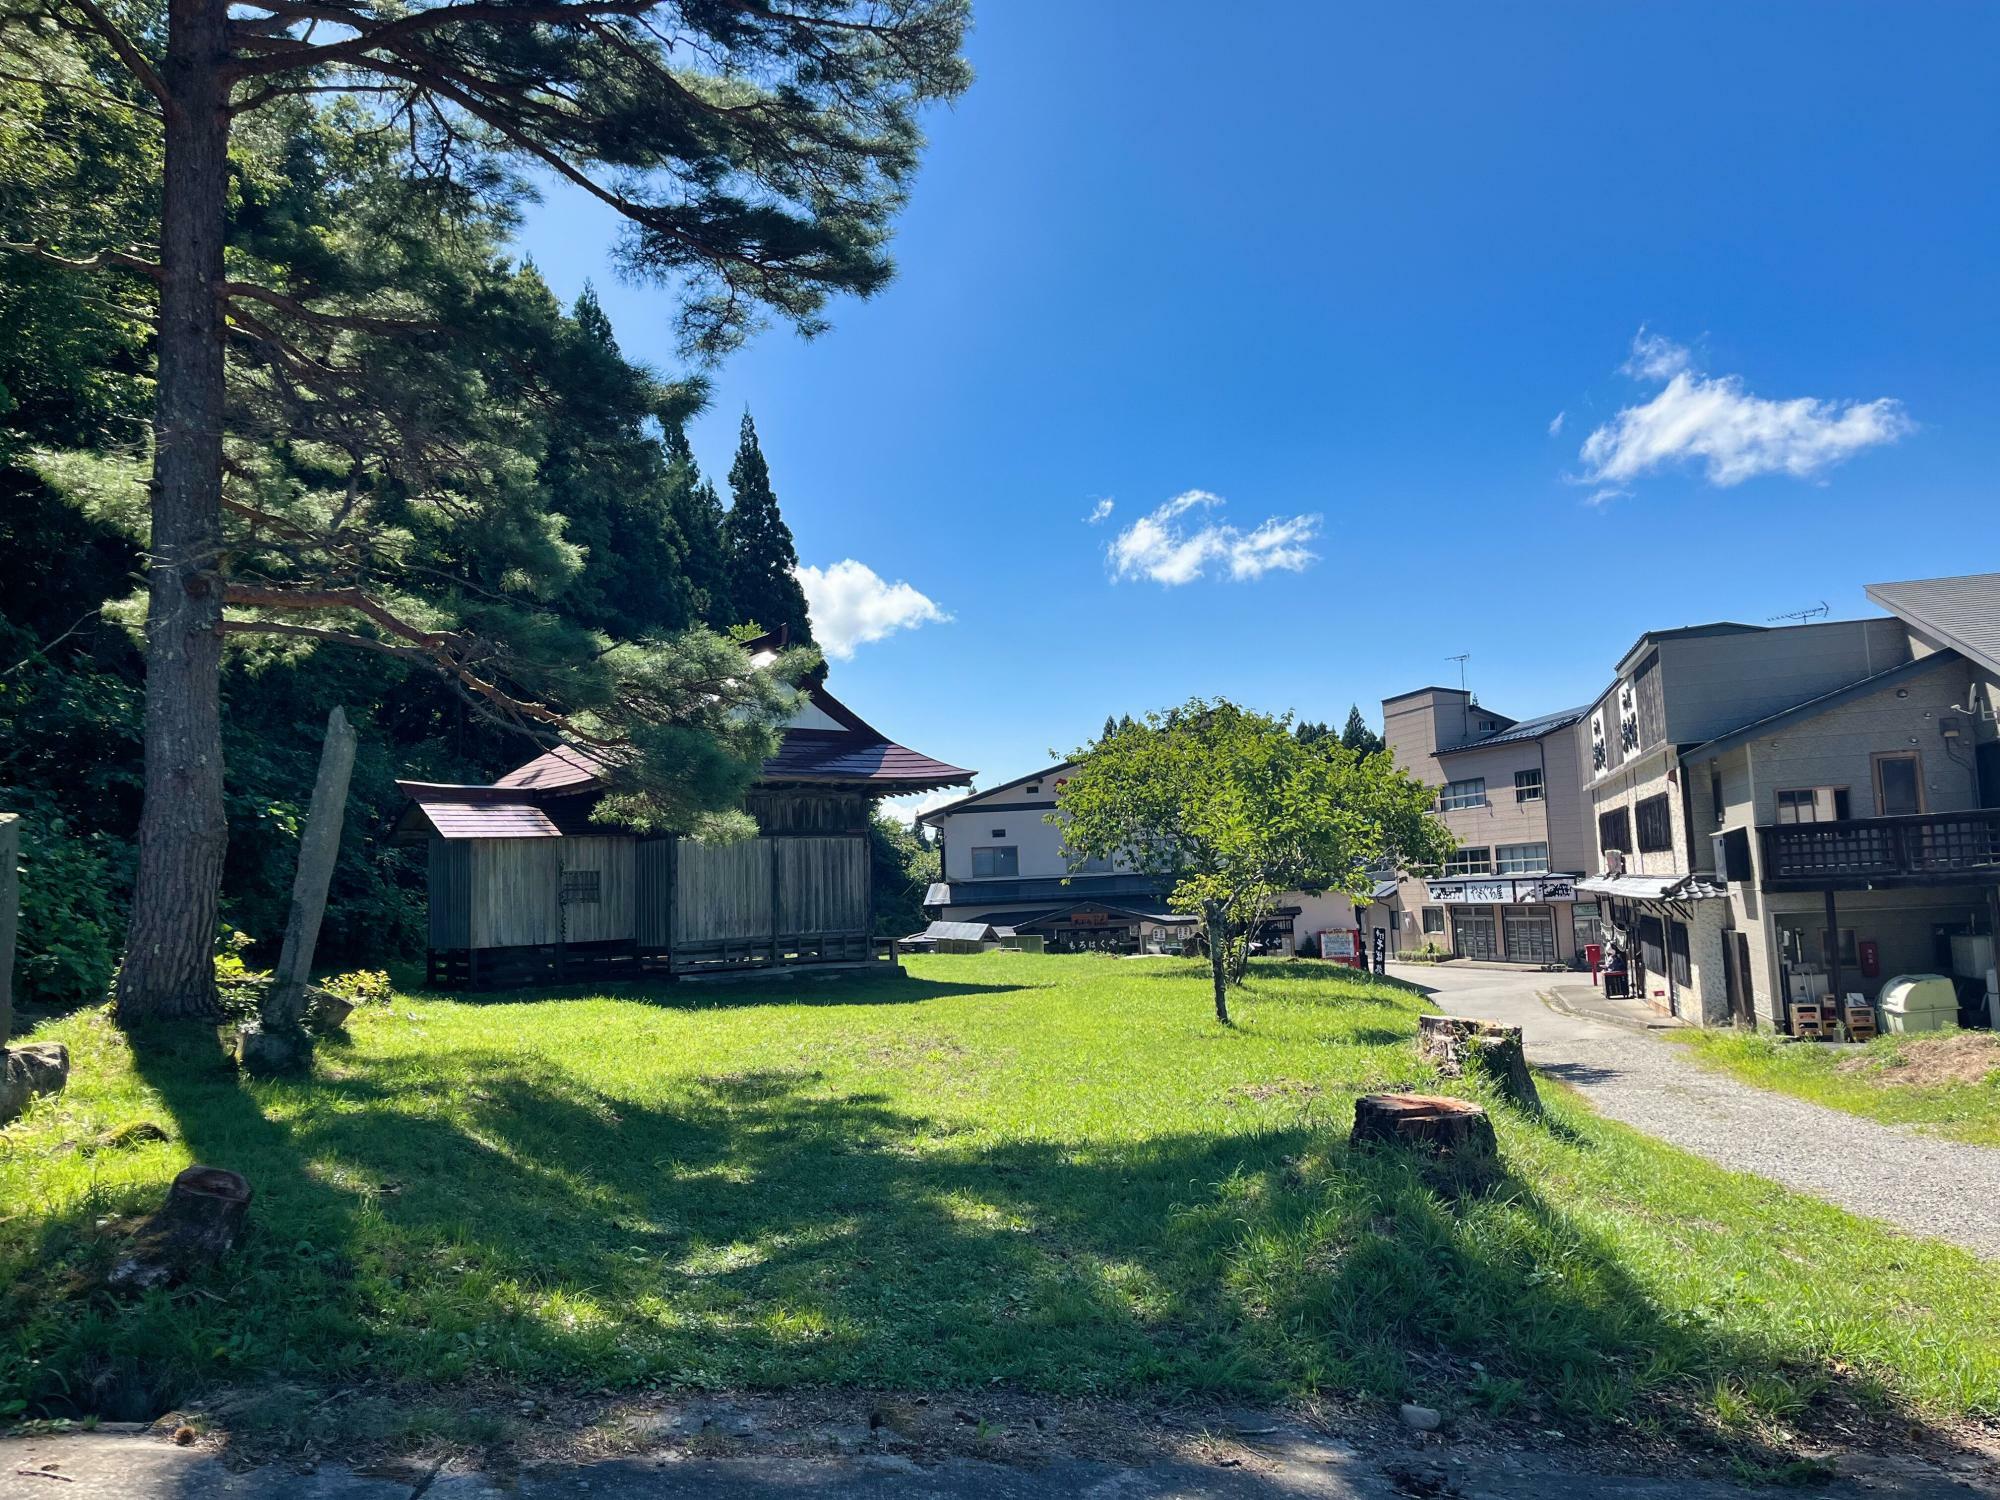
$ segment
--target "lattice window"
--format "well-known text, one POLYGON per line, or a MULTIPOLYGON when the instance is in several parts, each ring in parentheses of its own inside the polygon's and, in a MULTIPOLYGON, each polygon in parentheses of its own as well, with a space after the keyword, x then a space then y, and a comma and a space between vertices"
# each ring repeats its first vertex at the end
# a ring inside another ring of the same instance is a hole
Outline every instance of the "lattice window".
POLYGON ((562 872, 560 891, 561 902, 565 905, 599 904, 601 900, 601 872, 594 870, 577 870, 562 872))

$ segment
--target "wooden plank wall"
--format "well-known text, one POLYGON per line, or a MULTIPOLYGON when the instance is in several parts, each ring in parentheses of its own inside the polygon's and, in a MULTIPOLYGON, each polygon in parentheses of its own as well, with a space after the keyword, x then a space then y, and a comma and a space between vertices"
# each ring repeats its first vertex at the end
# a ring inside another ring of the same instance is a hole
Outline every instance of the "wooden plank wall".
POLYGON ((436 949, 456 949, 469 947, 471 930, 472 846, 470 842, 449 840, 433 837, 428 842, 428 865, 429 947, 436 949))
POLYGON ((556 943, 561 939, 561 915, 558 902, 562 838, 514 838, 476 841, 473 868, 472 920, 469 947, 487 948, 556 943))
POLYGON ((768 938, 772 935, 772 840, 754 839, 731 844, 707 845, 688 840, 677 841, 672 921, 673 945, 768 938))
POLYGON ((634 842, 630 837, 578 836, 548 841, 559 845, 561 872, 596 871, 599 875, 599 900, 595 903, 571 902, 562 908, 562 939, 572 944, 632 939, 634 935, 635 899, 634 842))
POLYGON ((634 852, 634 938, 640 949, 655 952, 666 949, 672 941, 673 852, 676 841, 670 838, 651 838, 638 841, 634 852))
POLYGON ((853 836, 796 837, 773 840, 778 864, 779 933, 789 936, 866 932, 870 923, 869 888, 871 869, 867 839, 853 836))

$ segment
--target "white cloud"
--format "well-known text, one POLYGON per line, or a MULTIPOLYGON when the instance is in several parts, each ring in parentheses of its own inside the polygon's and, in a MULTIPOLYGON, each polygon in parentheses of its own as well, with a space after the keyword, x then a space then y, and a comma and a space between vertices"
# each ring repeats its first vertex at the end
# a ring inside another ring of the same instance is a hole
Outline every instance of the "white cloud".
POLYGON ((1565 409, 1557 413, 1548 424, 1547 430, 1550 436, 1555 436, 1560 434, 1565 424, 1567 414, 1565 409))
POLYGON ((830 658, 849 659, 857 645, 877 641, 900 629, 913 629, 927 623, 947 623, 953 618, 928 597, 904 581, 888 583, 863 563, 848 558, 823 569, 801 565, 795 572, 805 594, 815 640, 830 658))
POLYGON ((1649 332, 1644 324, 1634 336, 1630 355, 1619 369, 1637 380, 1661 381, 1692 368, 1692 357, 1690 351, 1663 336, 1649 332))
POLYGON ((906 825, 914 825, 916 819, 922 814, 973 794, 967 787, 950 787, 899 798, 884 799, 880 807, 906 825))
POLYGON ((1641 476, 1683 461, 1701 461, 1708 483, 1726 488, 1758 475, 1780 473, 1809 478, 1867 447, 1893 442, 1915 429, 1898 401, 1886 397, 1864 402, 1799 398, 1775 401, 1747 393, 1739 376, 1707 376, 1695 368, 1688 350, 1641 328, 1624 371, 1639 378, 1666 381, 1654 398, 1626 409, 1588 435, 1579 453, 1587 469, 1578 482, 1614 489, 1641 476))
POLYGON ((1629 490, 1613 486, 1608 486, 1597 489, 1587 496, 1584 503, 1593 507, 1601 507, 1612 500, 1629 495, 1629 490))
POLYGON ((1190 526, 1188 513, 1222 506, 1225 502, 1211 491, 1191 490, 1176 496, 1116 534, 1106 551, 1114 579, 1141 577, 1172 587, 1203 577, 1212 565, 1225 568, 1232 579, 1249 582, 1275 570, 1302 571, 1319 556, 1309 547, 1318 534, 1322 518, 1313 514, 1269 518, 1247 533, 1225 522, 1211 520, 1190 526))
POLYGON ((1086 519, 1087 524, 1096 525, 1107 519, 1111 514, 1114 508, 1115 500, 1108 498, 1101 498, 1095 502, 1091 511, 1086 519))

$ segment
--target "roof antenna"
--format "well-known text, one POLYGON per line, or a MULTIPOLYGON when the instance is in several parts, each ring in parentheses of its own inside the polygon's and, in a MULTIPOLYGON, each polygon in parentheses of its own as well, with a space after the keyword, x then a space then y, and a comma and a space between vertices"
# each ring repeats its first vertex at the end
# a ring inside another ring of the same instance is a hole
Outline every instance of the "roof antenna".
POLYGON ((1768 616, 1767 621, 1772 623, 1789 621, 1802 624, 1814 619, 1830 615, 1830 608, 1824 600, 1816 605, 1801 609, 1768 616))
POLYGON ((1469 722, 1469 706, 1470 696, 1466 689, 1467 675, 1466 665, 1469 660, 1470 653, 1461 653, 1445 658, 1458 663, 1461 686, 1462 735, 1466 738, 1470 739, 1469 722))

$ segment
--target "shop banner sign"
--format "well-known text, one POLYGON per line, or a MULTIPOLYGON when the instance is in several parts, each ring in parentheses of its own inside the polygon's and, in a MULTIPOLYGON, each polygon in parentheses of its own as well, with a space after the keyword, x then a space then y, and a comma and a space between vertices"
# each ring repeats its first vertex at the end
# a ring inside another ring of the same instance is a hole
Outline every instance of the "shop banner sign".
POLYGON ((1427 883, 1429 899, 1439 904, 1498 905, 1573 902, 1576 898, 1575 882, 1571 877, 1548 876, 1516 880, 1508 879, 1476 881, 1427 883))

